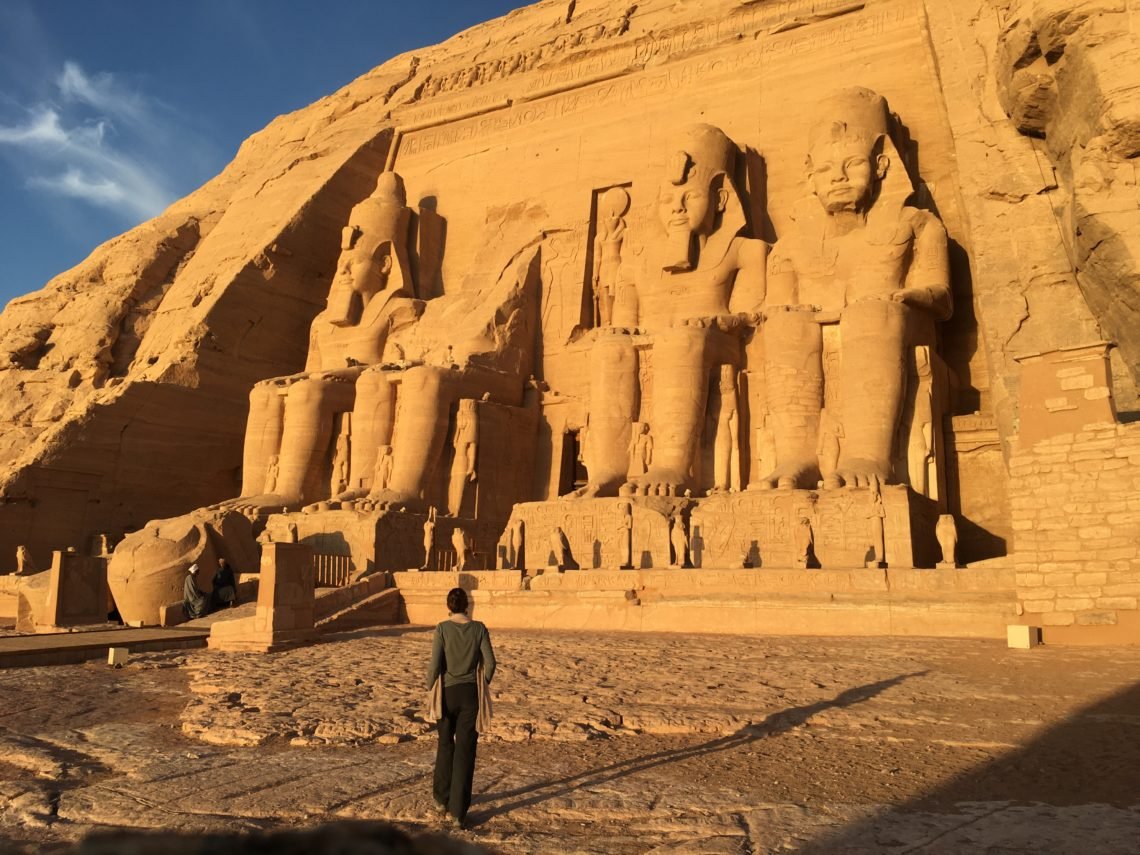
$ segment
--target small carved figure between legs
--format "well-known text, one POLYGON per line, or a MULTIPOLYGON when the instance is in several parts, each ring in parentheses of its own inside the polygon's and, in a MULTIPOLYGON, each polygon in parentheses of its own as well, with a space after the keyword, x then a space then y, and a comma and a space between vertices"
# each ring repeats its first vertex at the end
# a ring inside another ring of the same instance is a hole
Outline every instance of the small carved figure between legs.
POLYGON ((618 521, 616 526, 619 549, 619 568, 624 569, 632 567, 632 535, 633 527, 632 506, 630 502, 625 502, 620 505, 618 521))
POLYGON ((436 518, 436 511, 434 506, 430 506, 428 511, 428 515, 423 527, 423 534, 424 560, 420 570, 428 570, 430 565, 435 538, 436 518))
POLYGON ((562 527, 555 527, 552 531, 550 537, 550 546, 555 568, 556 567, 560 572, 566 568, 569 550, 568 541, 562 527))
POLYGON ((510 566, 515 569, 523 569, 525 565, 523 552, 524 548, 524 524, 522 519, 516 519, 510 529, 509 539, 510 555, 510 566))
POLYGON ((455 572, 464 572, 466 567, 468 554, 470 550, 470 544, 466 534, 462 528, 457 527, 453 530, 451 539, 453 548, 456 554, 456 562, 454 568, 455 572))
POLYGON ((885 547, 885 520, 886 514, 878 478, 873 476, 871 481, 872 505, 867 517, 870 523, 871 550, 873 554, 871 558, 867 560, 866 567, 870 569, 877 569, 886 567, 885 547))
POLYGON ((806 516, 800 516, 794 532, 795 542, 795 549, 794 566, 800 569, 805 569, 809 566, 814 540, 814 535, 810 518, 806 516))
POLYGON ((669 533, 672 559, 670 564, 671 568, 678 569, 686 567, 688 563, 687 556, 689 545, 689 540, 687 535, 683 518, 677 516, 670 519, 670 529, 669 533))
POLYGON ((939 516, 935 529, 935 534, 941 549, 942 559, 937 565, 938 569, 955 569, 959 567, 956 556, 956 550, 958 539, 954 515, 944 514, 939 516))

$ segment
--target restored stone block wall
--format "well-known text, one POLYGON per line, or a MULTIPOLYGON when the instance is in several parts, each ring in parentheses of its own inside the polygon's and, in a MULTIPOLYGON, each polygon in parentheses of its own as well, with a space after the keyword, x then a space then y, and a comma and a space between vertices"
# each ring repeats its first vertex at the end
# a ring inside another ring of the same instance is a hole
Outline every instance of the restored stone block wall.
POLYGON ((1017 592, 1024 623, 1043 626, 1045 642, 1096 643, 1140 640, 1140 424, 1099 423, 1087 426, 1083 431, 1053 435, 1015 453, 1010 466, 1017 592))

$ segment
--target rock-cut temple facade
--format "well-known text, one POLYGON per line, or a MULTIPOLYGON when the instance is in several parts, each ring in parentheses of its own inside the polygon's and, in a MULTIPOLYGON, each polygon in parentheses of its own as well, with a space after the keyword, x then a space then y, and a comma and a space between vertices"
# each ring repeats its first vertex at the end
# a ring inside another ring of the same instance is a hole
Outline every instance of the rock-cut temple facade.
POLYGON ((323 584, 346 585, 391 572, 416 620, 419 598, 465 579, 488 615, 521 625, 549 625, 558 608, 576 616, 569 625, 723 630, 1003 635, 1006 624, 1043 627, 1047 640, 1112 643, 1140 640, 1140 399, 1140 189, 1140 49, 1125 3, 1090 0, 710 0, 698 3, 546 0, 380 66, 338 92, 255 133, 219 177, 3 311, 0 334, 0 569, 35 574, 68 548, 106 563, 110 592, 123 619, 153 622, 179 594, 187 565, 224 558, 249 571, 268 544, 307 543, 323 584), (875 601, 892 604, 895 624, 881 624, 875 601))

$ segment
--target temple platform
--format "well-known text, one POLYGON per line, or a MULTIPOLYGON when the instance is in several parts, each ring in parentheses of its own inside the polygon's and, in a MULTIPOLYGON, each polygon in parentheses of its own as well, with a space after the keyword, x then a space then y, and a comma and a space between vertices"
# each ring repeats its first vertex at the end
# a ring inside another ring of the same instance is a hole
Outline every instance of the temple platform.
POLYGON ((515 570, 472 572, 399 572, 392 575, 402 601, 402 618, 413 624, 433 624, 446 617, 446 591, 459 585, 471 593, 472 616, 494 627, 714 633, 733 635, 826 635, 964 637, 1005 639, 1007 624, 1016 622, 1014 572, 1010 566, 951 570, 879 569, 824 570, 766 569, 545 570, 533 575, 515 570))

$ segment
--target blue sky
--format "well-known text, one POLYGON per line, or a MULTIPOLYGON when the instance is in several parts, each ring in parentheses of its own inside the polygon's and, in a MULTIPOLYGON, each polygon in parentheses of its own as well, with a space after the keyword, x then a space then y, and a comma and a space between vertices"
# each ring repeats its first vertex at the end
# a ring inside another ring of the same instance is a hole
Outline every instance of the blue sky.
POLYGON ((415 4, 393 0, 182 0, 0 0, 0 304, 40 288, 53 276, 80 262, 99 244, 154 215, 219 172, 234 155, 241 141, 279 115, 312 103, 398 53, 436 43, 457 32, 526 4, 526 0, 435 0, 415 4))

